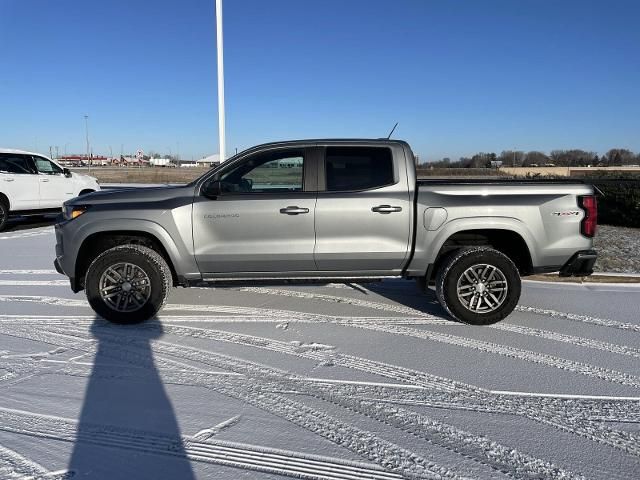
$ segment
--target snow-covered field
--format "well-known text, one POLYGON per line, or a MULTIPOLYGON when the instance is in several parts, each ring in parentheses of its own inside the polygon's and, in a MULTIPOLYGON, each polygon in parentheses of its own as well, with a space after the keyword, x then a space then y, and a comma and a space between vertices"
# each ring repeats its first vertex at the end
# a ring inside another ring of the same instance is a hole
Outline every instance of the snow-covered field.
POLYGON ((526 282, 520 308, 508 320, 492 327, 471 327, 448 321, 432 296, 421 295, 411 282, 397 281, 366 285, 174 290, 159 319, 139 326, 114 326, 94 317, 82 294, 73 295, 65 278, 52 271, 54 236, 50 225, 0 233, 0 479, 27 478, 158 479, 271 479, 524 478, 556 478, 633 479, 640 469, 640 288, 632 286, 561 285, 526 282))
POLYGON ((599 253, 599 257, 596 263, 595 268, 597 271, 640 274, 640 229, 601 225, 598 229, 594 244, 599 253))

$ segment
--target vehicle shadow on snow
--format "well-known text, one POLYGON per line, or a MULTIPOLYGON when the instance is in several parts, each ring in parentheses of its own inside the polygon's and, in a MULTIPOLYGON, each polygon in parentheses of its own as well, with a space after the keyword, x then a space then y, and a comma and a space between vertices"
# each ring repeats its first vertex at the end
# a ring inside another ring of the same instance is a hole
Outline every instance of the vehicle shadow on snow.
POLYGON ((33 216, 9 218, 3 232, 14 232, 27 230, 35 228, 45 227, 54 225, 56 221, 57 215, 44 215, 42 216, 33 216))
POLYGON ((452 324, 459 322, 448 315, 437 299, 434 290, 429 289, 425 292, 421 291, 414 280, 393 279, 367 284, 363 284, 367 289, 392 301, 403 306, 409 307, 427 314, 433 315, 452 322, 452 324))
POLYGON ((95 318, 90 330, 92 335, 97 341, 97 348, 90 376, 88 380, 78 426, 77 437, 68 465, 68 470, 73 472, 73 478, 109 479, 122 478, 158 480, 163 479, 194 479, 195 477, 185 451, 175 413, 155 363, 151 342, 163 335, 161 324, 156 318, 141 325, 122 326, 111 324, 100 318, 95 318))

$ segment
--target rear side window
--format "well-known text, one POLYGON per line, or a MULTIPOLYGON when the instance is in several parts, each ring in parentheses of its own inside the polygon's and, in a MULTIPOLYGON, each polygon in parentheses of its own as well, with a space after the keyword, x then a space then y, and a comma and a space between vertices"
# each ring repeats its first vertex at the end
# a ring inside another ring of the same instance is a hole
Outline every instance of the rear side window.
POLYGON ((387 148, 365 147, 327 147, 326 152, 325 168, 327 191, 346 191, 372 189, 394 184, 394 171, 391 150, 387 148))
POLYGON ((34 173, 32 165, 27 156, 11 154, 0 154, 0 172, 16 174, 32 174, 34 173))

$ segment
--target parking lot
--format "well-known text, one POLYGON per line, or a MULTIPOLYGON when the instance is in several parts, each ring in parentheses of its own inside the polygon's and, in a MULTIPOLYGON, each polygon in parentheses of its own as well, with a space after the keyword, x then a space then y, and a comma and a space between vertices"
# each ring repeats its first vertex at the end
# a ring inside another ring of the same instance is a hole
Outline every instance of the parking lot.
POLYGON ((639 287, 619 285, 572 285, 525 282, 519 309, 506 320, 491 327, 471 327, 448 320, 433 295, 424 295, 409 281, 346 285, 174 289, 159 319, 137 326, 116 326, 94 316, 82 293, 72 294, 67 279, 53 271, 54 228, 46 221, 22 224, 0 234, 0 478, 285 478, 383 479, 404 478, 562 478, 629 479, 640 471, 640 344, 639 287))

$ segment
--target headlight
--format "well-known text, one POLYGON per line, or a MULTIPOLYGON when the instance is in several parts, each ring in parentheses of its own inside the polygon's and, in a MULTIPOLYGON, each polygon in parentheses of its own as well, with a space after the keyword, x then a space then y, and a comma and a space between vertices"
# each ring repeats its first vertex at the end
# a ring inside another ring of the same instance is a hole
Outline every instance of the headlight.
POLYGON ((76 205, 66 206, 66 205, 62 207, 63 218, 66 220, 71 220, 76 218, 83 214, 88 208, 88 206, 80 205, 76 205))

